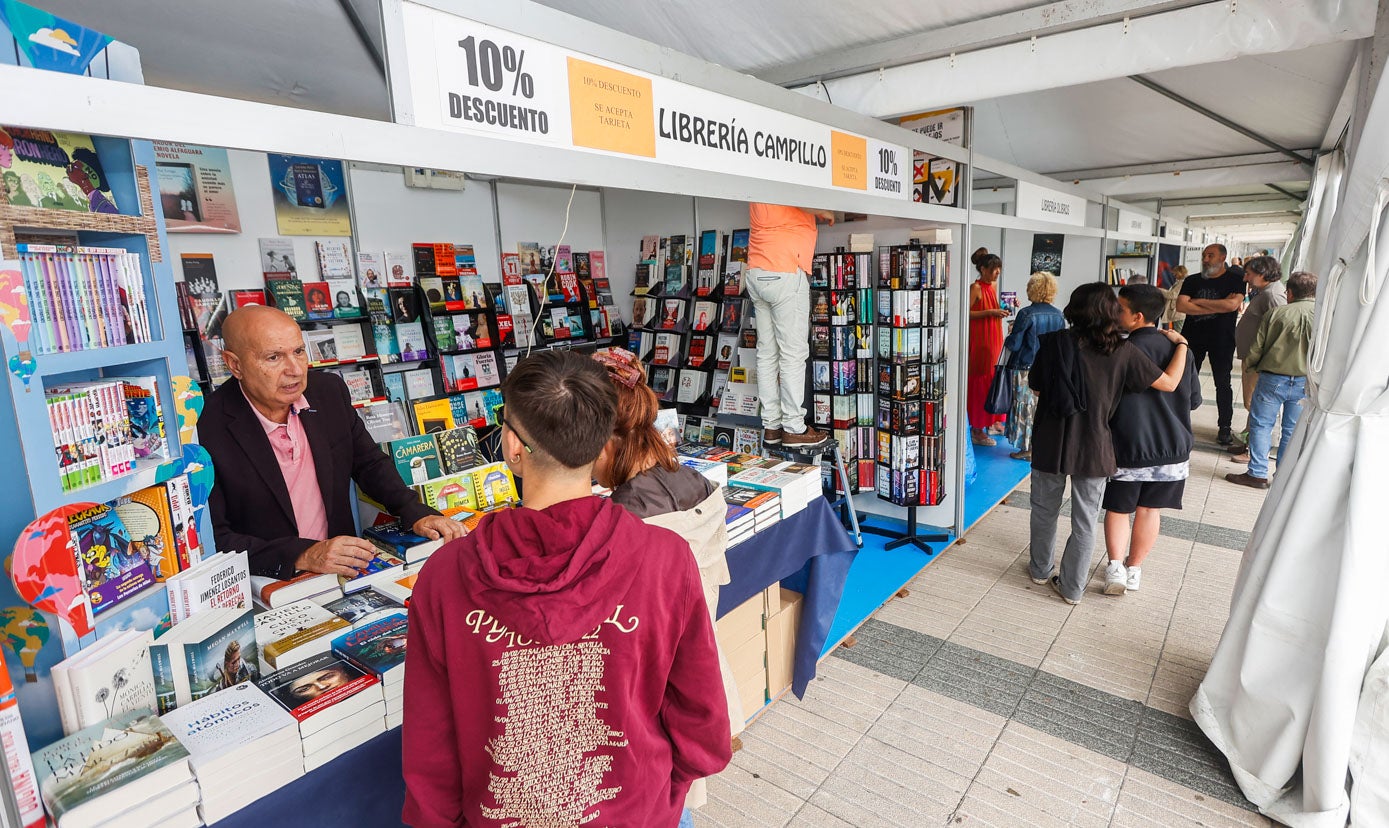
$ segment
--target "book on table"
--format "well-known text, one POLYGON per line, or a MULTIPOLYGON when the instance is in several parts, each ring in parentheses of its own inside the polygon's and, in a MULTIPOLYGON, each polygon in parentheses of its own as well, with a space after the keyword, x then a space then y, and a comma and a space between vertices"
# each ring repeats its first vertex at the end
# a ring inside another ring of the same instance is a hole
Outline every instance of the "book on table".
MULTIPOLYGON (((295 578, 284 580, 261 576, 251 576, 252 594, 255 606, 265 609, 271 609, 304 598, 322 597, 332 593, 341 594, 338 584, 338 576, 331 573, 315 573, 305 572, 295 578)), ((324 602, 333 598, 323 597, 324 602)))
POLYGON ((56 664, 51 670, 64 734, 71 734, 117 715, 156 706, 156 690, 149 648, 155 639, 152 631, 127 630, 107 636, 91 646, 56 664))
POLYGON ((329 650, 332 637, 350 625, 332 612, 309 599, 302 599, 256 614, 255 627, 263 670, 267 672, 282 668, 329 650))
POLYGON ((384 731, 384 694, 377 678, 331 653, 325 653, 268 675, 256 684, 298 721, 306 771, 320 766, 338 755, 384 731))
POLYGON ((259 656, 252 610, 213 608, 175 626, 152 643, 149 647, 159 712, 166 712, 220 690, 260 675, 259 656))
POLYGON ((406 612, 403 605, 376 589, 370 587, 324 605, 323 608, 354 627, 358 627, 372 622, 387 615, 406 612))
POLYGON ((167 583, 172 621, 177 624, 205 610, 225 608, 248 609, 252 608, 253 599, 248 554, 244 552, 220 552, 169 578, 167 583))

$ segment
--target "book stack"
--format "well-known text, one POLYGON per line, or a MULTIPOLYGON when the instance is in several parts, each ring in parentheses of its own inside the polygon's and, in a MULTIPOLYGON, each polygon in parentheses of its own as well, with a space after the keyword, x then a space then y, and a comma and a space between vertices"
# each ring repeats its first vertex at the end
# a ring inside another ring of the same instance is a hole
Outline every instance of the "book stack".
POLYGON ((748 468, 729 477, 729 486, 774 492, 780 496, 782 518, 789 517, 805 509, 813 500, 822 496, 821 471, 818 466, 791 463, 769 468, 748 468))
POLYGON ((376 677, 331 653, 325 653, 267 675, 256 684, 297 721, 306 773, 320 767, 343 753, 385 732, 385 703, 381 685, 376 677))
POLYGON ((735 486, 731 486, 725 493, 726 504, 745 507, 752 510, 754 517, 754 532, 761 532, 780 521, 781 517, 781 506, 780 495, 775 492, 735 486))
POLYGON ((304 772, 301 740, 296 720, 250 681, 239 684, 223 692, 186 705, 162 717, 165 724, 188 752, 188 763, 201 791, 198 814, 206 824, 212 824, 302 776, 304 772))
POLYGON ((154 678, 151 665, 150 648, 154 640, 153 632, 128 630, 106 636, 93 645, 53 666, 52 675, 64 734, 71 734, 106 720, 111 716, 154 707, 156 702, 154 678))
POLYGON ((353 577, 339 576, 340 589, 345 596, 368 588, 376 583, 398 577, 398 572, 403 572, 406 560, 395 553, 378 548, 372 560, 353 577))
POLYGON ((350 627, 349 622, 311 600, 305 599, 256 614, 254 619, 256 638, 260 645, 260 659, 263 671, 267 673, 280 669, 329 651, 333 636, 350 627))
POLYGON ((301 599, 308 598, 318 603, 327 603, 343 595, 339 585, 339 576, 329 573, 312 573, 306 572, 292 579, 284 580, 261 576, 251 576, 253 605, 261 609, 273 609, 301 599))
POLYGON ((149 342, 152 337, 148 316, 144 277, 139 254, 116 248, 80 247, 28 244, 19 244, 20 269, 32 319, 30 345, 37 354, 61 353, 149 342))
POLYGON ((756 530, 755 517, 753 510, 745 506, 727 503, 726 525, 728 536, 728 546, 734 546, 754 534, 756 530))
POLYGON ((130 535, 131 550, 145 559, 157 581, 167 581, 188 567, 186 547, 176 539, 174 516, 171 510, 167 484, 159 484, 117 498, 109 504, 130 535))
POLYGON ((250 610, 253 600, 247 553, 220 552, 169 578, 167 582, 172 623, 177 625, 207 609, 229 609, 250 610))
POLYGON ((79 731, 33 753, 33 761, 44 802, 56 828, 194 828, 202 824, 197 812, 199 792, 188 763, 189 752, 149 708, 125 713, 79 731))
POLYGON ((121 476, 134 470, 137 459, 167 454, 160 411, 152 394, 155 377, 142 377, 130 382, 122 379, 54 385, 45 389, 45 400, 60 467, 60 481, 65 491, 121 476))
POLYGON ((173 627, 148 646, 158 710, 163 713, 260 675, 260 659, 252 610, 224 608, 207 610, 173 627))
POLYGON ((727 488, 729 476, 727 463, 695 457, 677 455, 678 463, 693 469, 721 488, 727 488))
POLYGON ((401 612, 405 609, 402 604, 373 588, 368 588, 324 605, 323 609, 330 611, 336 616, 355 628, 368 624, 387 615, 401 612))
POLYGON ((376 677, 382 686, 385 702, 385 729, 391 729, 400 725, 403 717, 403 696, 408 628, 408 618, 402 611, 381 618, 333 640, 331 652, 376 677))

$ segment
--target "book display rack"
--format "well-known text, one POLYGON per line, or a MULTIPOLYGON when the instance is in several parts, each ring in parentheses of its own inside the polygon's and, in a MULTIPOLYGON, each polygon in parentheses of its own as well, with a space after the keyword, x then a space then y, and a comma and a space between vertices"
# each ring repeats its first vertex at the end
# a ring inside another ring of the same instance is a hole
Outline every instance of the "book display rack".
POLYGON ((835 470, 834 491, 852 493, 873 489, 877 437, 873 429, 875 412, 873 342, 874 279, 872 254, 839 251, 815 256, 810 277, 810 349, 811 419, 814 425, 833 434, 847 470, 847 481, 835 470))

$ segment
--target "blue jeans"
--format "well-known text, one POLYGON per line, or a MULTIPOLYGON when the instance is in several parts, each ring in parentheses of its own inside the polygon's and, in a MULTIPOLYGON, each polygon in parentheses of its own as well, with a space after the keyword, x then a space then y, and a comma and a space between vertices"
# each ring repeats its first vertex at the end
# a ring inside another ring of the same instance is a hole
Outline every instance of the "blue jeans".
POLYGON ((694 821, 692 812, 688 809, 684 809, 682 813, 678 828, 694 828, 694 821))
POLYGON ((1305 377, 1294 377, 1260 372, 1249 412, 1249 444, 1250 459, 1247 472, 1250 476, 1268 479, 1268 458, 1273 428, 1281 410, 1281 438, 1277 458, 1280 467, 1300 415, 1306 386, 1305 377))

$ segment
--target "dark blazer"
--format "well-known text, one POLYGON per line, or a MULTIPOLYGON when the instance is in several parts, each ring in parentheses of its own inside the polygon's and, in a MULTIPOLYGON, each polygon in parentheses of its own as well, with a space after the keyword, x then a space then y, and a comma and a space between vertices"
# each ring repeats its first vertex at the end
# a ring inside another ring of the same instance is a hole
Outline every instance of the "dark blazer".
MULTIPOLYGON (((286 484, 264 428, 233 377, 208 397, 197 426, 199 441, 211 456, 216 480, 209 501, 217 549, 235 551, 248 550, 251 574, 285 579, 295 576, 295 560, 316 541, 299 536, 286 484)), ((311 371, 305 395, 310 407, 300 414, 314 460, 325 507, 329 537, 357 534, 349 482, 355 481, 360 489, 409 526, 424 516, 439 513, 424 504, 402 480, 392 460, 373 441, 352 405, 343 379, 330 372, 311 371)))

